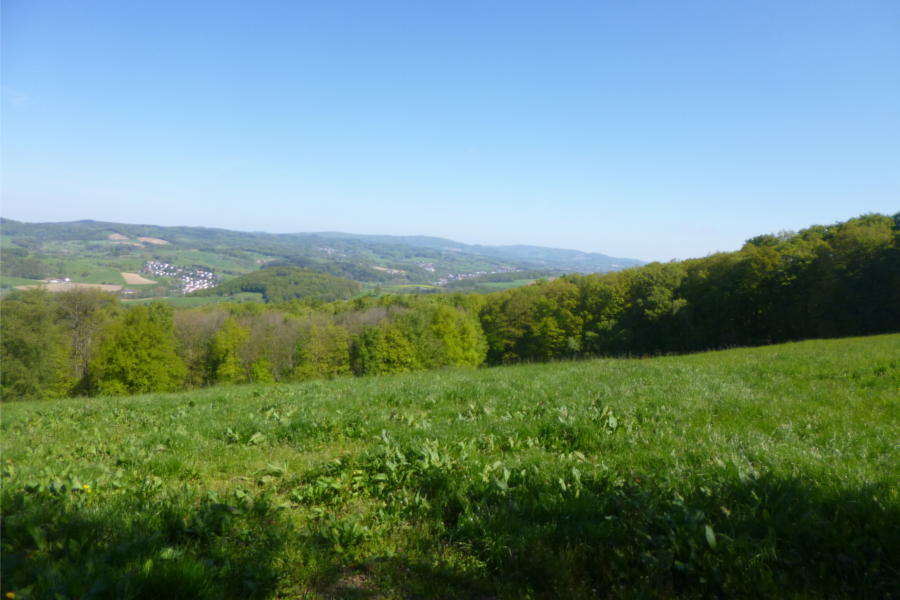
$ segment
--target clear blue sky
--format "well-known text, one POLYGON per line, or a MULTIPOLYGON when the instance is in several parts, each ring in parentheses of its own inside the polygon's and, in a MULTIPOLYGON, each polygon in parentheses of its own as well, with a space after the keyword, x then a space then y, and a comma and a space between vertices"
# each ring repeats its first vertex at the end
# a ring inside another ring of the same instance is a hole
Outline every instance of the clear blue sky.
POLYGON ((2 13, 2 216, 27 221, 90 219, 169 225, 195 225, 276 232, 311 231, 436 235, 473 243, 550 245, 655 261, 736 249, 751 235, 838 221, 867 212, 895 213, 900 209, 900 4, 897 0, 528 2, 470 1, 92 1, 3 0, 2 13))

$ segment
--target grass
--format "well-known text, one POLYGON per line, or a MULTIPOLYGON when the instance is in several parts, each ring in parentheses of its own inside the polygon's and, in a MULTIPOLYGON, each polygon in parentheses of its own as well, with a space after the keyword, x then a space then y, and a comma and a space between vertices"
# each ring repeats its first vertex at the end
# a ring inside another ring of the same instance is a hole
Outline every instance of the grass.
POLYGON ((156 297, 124 300, 124 304, 148 304, 153 302, 160 301, 181 308, 194 308, 212 304, 229 303, 254 302, 262 302, 262 294, 250 292, 241 292, 241 293, 225 296, 194 296, 188 295, 156 297))
POLYGON ((69 277, 73 282, 82 283, 90 283, 124 285, 124 280, 121 275, 121 271, 130 269, 122 269, 118 266, 111 266, 105 261, 98 261, 87 258, 59 258, 53 257, 47 261, 51 269, 52 277, 69 277))
POLYGON ((188 267, 196 265, 203 265, 218 272, 227 271, 234 273, 244 273, 259 269, 261 265, 255 261, 259 258, 265 259, 265 255, 243 251, 239 252, 237 256, 209 250, 174 248, 158 246, 155 252, 166 257, 167 261, 179 266, 188 267))
POLYGON ((7 276, 0 276, 0 286, 7 287, 11 287, 27 285, 39 285, 43 280, 36 280, 24 278, 7 276))
POLYGON ((537 280, 533 279, 519 279, 507 282, 482 282, 478 284, 478 288, 480 291, 489 292, 504 290, 533 284, 537 280))
MULTIPOLYGON (((222 274, 246 273, 258 269, 261 265, 256 261, 268 258, 259 253, 242 251, 231 254, 193 249, 186 249, 170 246, 150 246, 142 248, 127 247, 129 253, 118 256, 109 254, 110 250, 122 246, 107 240, 45 241, 42 250, 49 277, 70 277, 74 282, 85 283, 124 284, 120 272, 139 272, 147 260, 160 258, 164 261, 183 266, 204 265, 222 274)), ((0 242, 4 247, 12 245, 12 238, 2 235, 0 242)))
POLYGON ((426 292, 439 291, 443 289, 435 285, 425 284, 367 284, 362 291, 364 296, 375 291, 381 295, 386 294, 405 294, 426 292))
POLYGON ((586 361, 272 386, 214 388, 188 393, 3 405, 2 590, 23 598, 379 598, 892 597, 900 587, 897 558, 900 554, 900 334, 647 359, 586 361))

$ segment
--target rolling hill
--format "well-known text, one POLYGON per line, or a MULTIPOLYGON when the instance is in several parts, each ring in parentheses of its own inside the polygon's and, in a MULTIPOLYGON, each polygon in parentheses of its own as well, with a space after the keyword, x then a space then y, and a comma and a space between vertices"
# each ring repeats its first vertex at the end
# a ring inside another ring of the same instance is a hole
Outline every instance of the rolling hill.
MULTIPOLYGON (((445 239, 421 236, 375 236, 331 232, 319 233, 273 234, 197 227, 168 227, 93 221, 54 223, 28 223, 0 218, 0 243, 4 256, 2 277, 31 279, 62 277, 85 283, 123 284, 119 272, 139 272, 149 260, 182 268, 194 268, 212 271, 223 280, 254 271, 264 266, 300 267, 372 285, 424 284, 442 286, 450 282, 492 274, 525 271, 551 276, 567 272, 604 272, 639 265, 641 261, 576 251, 528 246, 476 246, 445 239)), ((163 279, 160 284, 173 283, 163 279)))

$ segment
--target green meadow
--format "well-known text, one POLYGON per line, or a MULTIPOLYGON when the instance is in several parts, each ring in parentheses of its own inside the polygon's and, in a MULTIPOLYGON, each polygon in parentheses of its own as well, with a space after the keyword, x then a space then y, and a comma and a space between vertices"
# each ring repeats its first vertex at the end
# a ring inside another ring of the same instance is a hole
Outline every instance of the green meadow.
POLYGON ((2 593, 21 598, 817 598, 890 598, 900 589, 900 334, 796 343, 649 359, 609 359, 283 384, 209 388, 188 393, 4 403, 2 409, 2 593))
POLYGON ((155 302, 162 302, 177 308, 193 308, 215 304, 231 303, 262 302, 262 294, 250 292, 242 292, 223 297, 211 296, 199 296, 189 295, 143 298, 123 301, 125 305, 142 304, 149 304, 155 302))

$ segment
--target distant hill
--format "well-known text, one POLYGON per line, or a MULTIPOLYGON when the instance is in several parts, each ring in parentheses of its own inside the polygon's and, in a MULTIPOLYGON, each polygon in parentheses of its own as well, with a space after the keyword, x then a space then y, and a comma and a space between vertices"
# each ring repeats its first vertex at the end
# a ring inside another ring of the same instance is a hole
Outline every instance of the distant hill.
POLYGON ((328 274, 294 267, 269 267, 233 279, 216 287, 193 293, 197 295, 229 295, 245 292, 261 293, 266 302, 280 302, 295 299, 311 299, 326 302, 349 298, 359 293, 361 285, 357 282, 328 274))
POLYGON ((490 246, 484 245, 470 245, 442 238, 423 236, 359 235, 333 232, 321 234, 304 234, 313 235, 333 236, 342 239, 355 239, 379 243, 389 243, 453 253, 483 256, 527 265, 533 268, 541 268, 566 272, 589 273, 615 271, 645 264, 645 262, 637 259, 612 257, 601 253, 590 253, 574 250, 525 245, 490 246))
POLYGON ((334 232, 281 234, 235 231, 201 227, 170 227, 103 222, 89 220, 53 223, 28 223, 0 218, 0 246, 10 267, 4 275, 8 277, 41 274, 45 277, 70 277, 73 281, 96 283, 122 283, 119 272, 138 272, 147 261, 157 261, 183 267, 198 267, 211 270, 224 280, 270 266, 295 267, 325 273, 374 286, 418 284, 441 286, 461 279, 501 273, 526 272, 551 276, 567 273, 605 272, 640 265, 641 261, 578 251, 530 246, 491 246, 469 245, 442 238, 419 236, 362 235, 334 232))

